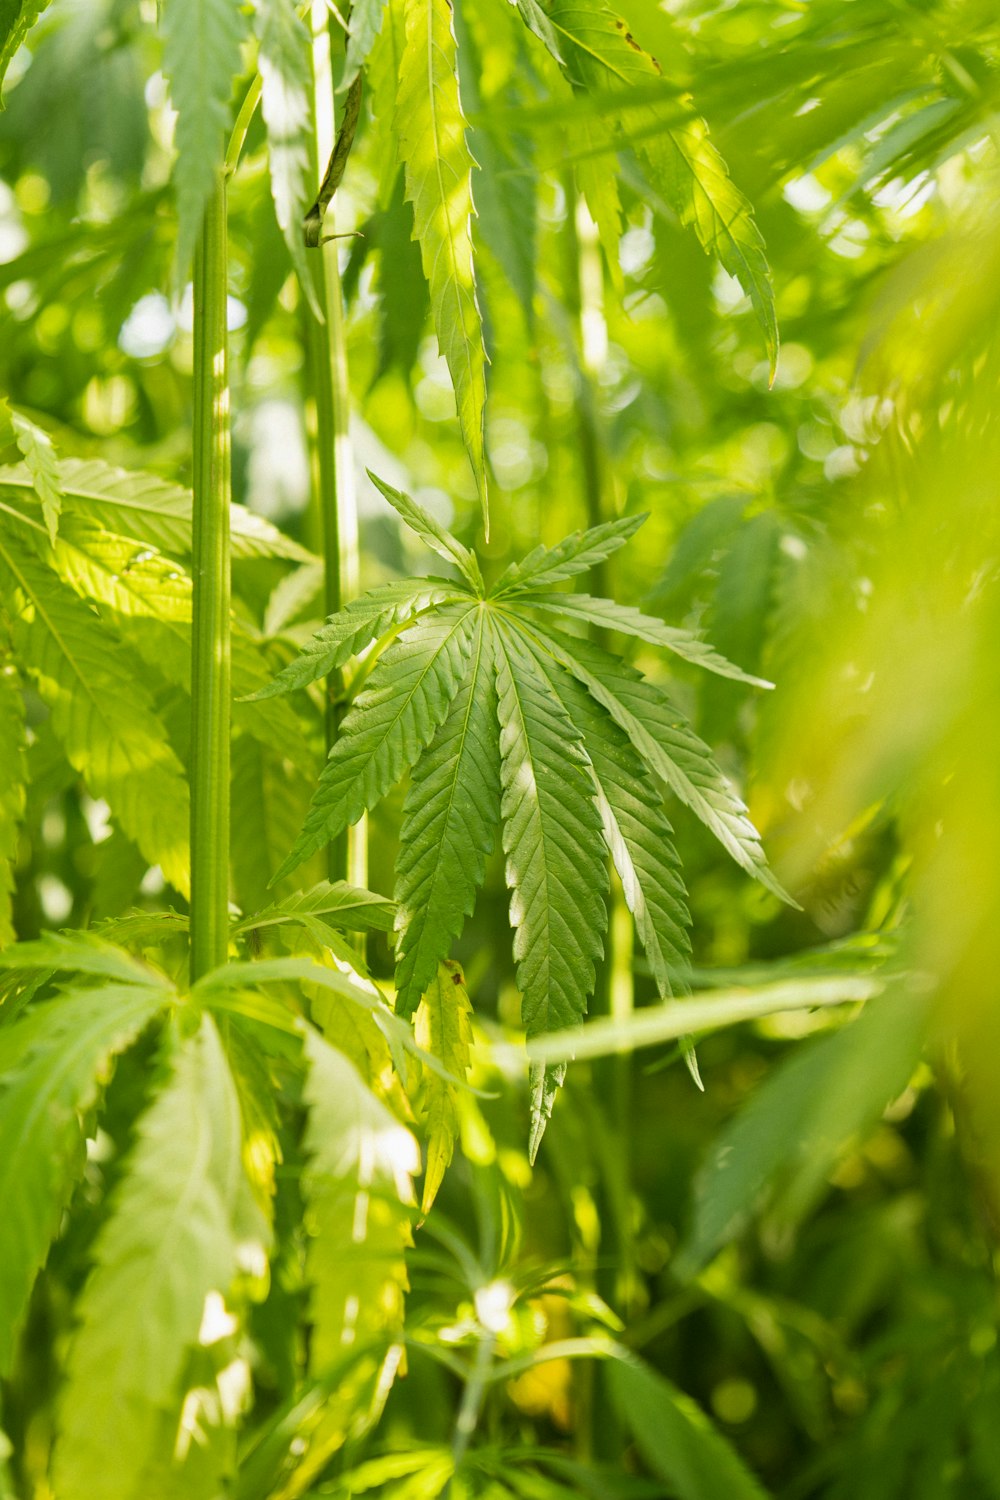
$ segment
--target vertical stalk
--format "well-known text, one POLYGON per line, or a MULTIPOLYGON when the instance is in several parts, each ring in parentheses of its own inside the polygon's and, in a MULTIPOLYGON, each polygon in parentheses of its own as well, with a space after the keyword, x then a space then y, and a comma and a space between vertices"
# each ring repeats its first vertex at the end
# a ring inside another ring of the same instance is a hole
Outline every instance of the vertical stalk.
MULTIPOLYGON (((325 572, 324 603, 326 615, 338 612, 358 588, 357 516, 353 456, 349 432, 350 404, 343 303, 336 242, 320 244, 321 269, 317 294, 324 321, 320 321, 306 308, 307 359, 315 413, 315 456, 316 488, 325 572)), ((318 185, 334 145, 334 123, 329 11, 326 0, 312 0, 314 111, 318 185)), ((366 884, 366 819, 331 842, 328 852, 328 873, 331 880, 350 878, 355 884, 366 884)), ((335 741, 344 712, 342 674, 338 671, 327 678, 326 742, 328 752, 335 741)), ((326 216, 326 234, 332 233, 332 205, 326 216)))
POLYGON ((204 218, 194 264, 193 478, 194 484, 191 789, 191 981, 226 961, 228 942, 230 667, 230 420, 227 357, 227 229, 225 177, 220 169, 204 218))

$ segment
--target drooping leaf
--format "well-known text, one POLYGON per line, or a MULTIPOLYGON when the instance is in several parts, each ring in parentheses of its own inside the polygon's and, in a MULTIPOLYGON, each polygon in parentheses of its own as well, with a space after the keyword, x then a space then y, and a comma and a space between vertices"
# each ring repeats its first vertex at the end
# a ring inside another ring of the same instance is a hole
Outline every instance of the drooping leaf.
POLYGON ((160 864, 168 881, 184 893, 188 884, 188 790, 184 773, 146 691, 125 650, 80 601, 27 551, 15 546, 12 538, 0 543, 0 565, 11 589, 18 591, 23 602, 14 632, 25 667, 38 683, 40 693, 50 707, 53 727, 71 764, 83 776, 93 796, 106 798, 122 827, 153 864, 160 864))
POLYGON ((32 1284, 60 1227, 63 1213, 86 1164, 81 1116, 97 1099, 113 1056, 127 1047, 169 999, 169 992, 159 987, 105 983, 92 988, 66 991, 51 1001, 30 1007, 22 1018, 0 1029, 0 1185, 5 1210, 0 1219, 0 1249, 4 1270, 0 1283, 0 1372, 7 1375, 32 1284))
POLYGON ((432 516, 408 495, 394 488, 368 470, 369 477, 385 498, 394 508, 409 528, 440 556, 457 567, 474 593, 483 592, 483 580, 476 557, 454 537, 432 516))
MULTIPOLYGON (((63 459, 57 466, 64 507, 89 518, 109 531, 182 558, 191 555, 191 492, 149 473, 124 471, 100 460, 63 459)), ((311 554, 261 517, 236 504, 230 507, 233 558, 240 559, 254 557, 279 557, 300 562, 311 562, 311 554)), ((34 481, 26 465, 0 467, 0 497, 17 505, 35 494, 34 481)))
MULTIPOLYGON (((471 1065, 472 1011, 461 967, 454 961, 444 961, 421 999, 414 1022, 417 1041, 455 1077, 464 1081, 471 1065)), ((425 1170, 420 1212, 425 1217, 430 1210, 453 1154, 459 1128, 454 1085, 438 1074, 428 1071, 424 1082, 423 1107, 427 1143, 425 1170)))
POLYGON ((596 94, 620 88, 623 102, 616 114, 621 144, 633 144, 655 189, 684 223, 692 226, 706 252, 717 255, 725 270, 737 278, 750 299, 764 334, 772 371, 776 366, 778 339, 773 296, 763 242, 750 205, 728 175, 726 164, 709 139, 705 122, 693 114, 678 123, 676 101, 629 103, 630 92, 648 101, 650 89, 662 75, 659 65, 635 40, 623 19, 600 0, 545 0, 544 8, 564 63, 566 75, 576 88, 596 94))
POLYGON ((163 71, 169 82, 171 101, 177 113, 175 136, 177 155, 173 171, 177 194, 178 230, 177 261, 179 275, 185 279, 201 223, 202 214, 223 160, 233 84, 241 69, 240 46, 246 32, 242 9, 230 0, 162 0, 160 18, 163 35, 163 71))
POLYGON ((5 947, 15 936, 12 922, 11 899, 14 888, 14 863, 17 853, 20 825, 25 809, 25 784, 26 780, 24 702, 20 683, 15 669, 9 664, 0 667, 0 765, 4 767, 0 790, 0 948, 5 947))
POLYGON ((171 1472, 173 1442, 163 1445, 165 1414, 179 1416, 183 1398, 182 1375, 188 1352, 198 1345, 207 1300, 212 1293, 224 1299, 239 1268, 260 1270, 268 1233, 242 1168, 240 1105, 213 1020, 205 1015, 196 1035, 184 1041, 171 1031, 168 1049, 169 1078, 138 1126, 138 1137, 108 1219, 95 1244, 93 1269, 78 1305, 78 1326, 69 1351, 55 1457, 55 1491, 68 1500, 135 1500, 157 1489, 157 1472, 171 1472))
POLYGON ((532 589, 521 595, 522 602, 574 620, 621 632, 667 648, 684 659, 702 668, 733 680, 760 687, 772 687, 770 683, 747 674, 713 650, 711 646, 689 631, 673 627, 630 606, 608 599, 597 599, 586 595, 557 593, 545 594, 532 589))
MULTIPOLYGON (((517 631, 504 623, 497 626, 497 689, 499 702, 503 836, 518 987, 522 996, 522 1016, 529 1037, 580 1022, 593 989, 596 961, 602 953, 607 881, 600 822, 581 736, 535 666, 517 631)), ((532 1067, 530 1156, 534 1159, 566 1065, 532 1067)))
POLYGON ((270 179, 277 220, 301 286, 316 316, 321 317, 310 260, 306 248, 303 221, 315 195, 311 164, 311 38, 294 5, 285 0, 254 0, 254 24, 258 42, 258 65, 261 77, 261 109, 267 133, 270 179))
POLYGON ((664 693, 632 668, 585 640, 551 635, 549 639, 557 656, 626 732, 648 768, 672 790, 716 836, 737 863, 785 902, 790 900, 768 866, 759 837, 738 794, 716 764, 709 748, 701 741, 664 693))
POLYGON ((2 84, 11 61, 31 28, 48 4, 48 0, 2 0, 0 7, 0 86, 2 84))
POLYGON ((446 715, 463 678, 470 653, 477 605, 470 600, 448 605, 416 621, 380 658, 365 689, 361 692, 341 724, 339 734, 321 777, 302 833, 274 879, 279 880, 373 806, 416 759, 446 715))
POLYGON ((469 671, 433 741, 412 769, 410 789, 403 810, 395 888, 398 940, 396 976, 398 1015, 412 1016, 474 904, 499 822, 499 735, 496 712, 493 631, 485 611, 478 612, 469 671))
POLYGON ((403 579, 382 585, 355 599, 317 631, 298 656, 265 687, 250 696, 252 702, 306 686, 338 669, 371 642, 380 637, 391 627, 432 606, 455 601, 459 596, 454 586, 442 580, 424 579, 403 579))
POLYGON ((306 1271, 312 1287, 310 1310, 314 1328, 309 1357, 313 1371, 320 1372, 349 1347, 397 1337, 402 1328, 403 1295, 407 1285, 404 1250, 411 1241, 412 1177, 419 1169, 419 1152, 411 1134, 372 1093, 347 1059, 311 1030, 305 1038, 309 1069, 304 1092, 310 1115, 305 1138, 307 1162, 302 1179, 310 1232, 306 1271))
POLYGON ((607 1372, 612 1396, 621 1420, 632 1433, 647 1464, 665 1482, 678 1500, 757 1500, 766 1500, 766 1492, 732 1447, 715 1428, 696 1402, 638 1359, 628 1358, 609 1362, 607 1372))
POLYGON ((406 39, 398 85, 395 120, 399 152, 405 168, 407 197, 414 205, 415 233, 420 244, 424 270, 430 289, 432 315, 439 343, 454 385, 460 425, 473 470, 487 530, 489 525, 484 437, 485 395, 485 356, 481 318, 476 296, 471 232, 473 159, 467 145, 456 63, 456 47, 449 0, 405 0, 406 39))
POLYGON ((573 533, 551 548, 537 547, 519 562, 510 565, 491 590, 491 597, 543 590, 587 570, 611 556, 633 536, 647 518, 645 514, 603 523, 586 531, 573 533))

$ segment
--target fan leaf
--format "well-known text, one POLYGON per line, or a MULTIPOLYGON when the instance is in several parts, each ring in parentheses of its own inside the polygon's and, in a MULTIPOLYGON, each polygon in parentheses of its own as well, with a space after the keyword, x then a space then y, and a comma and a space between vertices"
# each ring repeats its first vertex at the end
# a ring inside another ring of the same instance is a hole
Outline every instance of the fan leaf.
POLYGON ((684 223, 692 227, 706 252, 716 255, 727 272, 736 277, 749 297, 765 338, 772 374, 776 366, 778 339, 774 300, 762 238, 750 205, 730 178, 724 160, 709 139, 706 123, 694 114, 678 125, 676 100, 630 104, 627 97, 632 91, 648 99, 650 88, 662 74, 658 62, 638 45, 624 21, 600 0, 545 0, 545 10, 563 60, 565 74, 575 87, 597 95, 617 88, 623 95, 622 107, 617 113, 620 145, 634 144, 654 188, 684 223))

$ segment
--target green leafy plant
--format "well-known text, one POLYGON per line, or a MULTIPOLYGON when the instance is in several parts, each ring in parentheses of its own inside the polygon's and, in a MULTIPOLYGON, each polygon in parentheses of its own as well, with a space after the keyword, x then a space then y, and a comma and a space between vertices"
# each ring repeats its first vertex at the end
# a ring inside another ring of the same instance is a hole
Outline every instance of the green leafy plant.
MULTIPOLYGON (((367 659, 358 692, 321 776, 303 832, 275 878, 280 879, 371 808, 410 767, 411 784, 403 815, 395 894, 398 906, 397 1011, 411 1016, 471 910, 501 824, 524 1021, 529 1038, 578 1023, 586 1009, 602 947, 610 853, 662 998, 685 989, 689 947, 684 887, 662 798, 668 788, 695 812, 744 868, 781 896, 742 801, 665 692, 602 648, 560 629, 582 623, 639 637, 726 677, 754 682, 697 637, 612 601, 556 592, 551 586, 584 572, 625 544, 643 518, 612 522, 534 552, 486 589, 476 558, 408 496, 377 479, 377 486, 419 536, 460 572, 456 584, 430 579, 404 581, 364 596, 328 622, 258 698, 290 690, 327 675, 382 635, 377 660, 367 659)), ((566 1066, 534 1068, 530 1154, 533 1160, 566 1066)))
POLYGON ((698 1500, 791 1493, 812 1500, 976 1499, 996 1493, 998 1121, 996 1102, 997 719, 996 168, 1000 26, 986 0, 718 6, 606 0, 160 0, 0 0, 0 1187, 0 1500, 279 1500, 376 1492, 402 1500, 698 1500), (355 459, 409 477, 417 501, 377 479, 370 490, 355 459), (410 576, 419 544, 441 555, 448 577, 410 576))

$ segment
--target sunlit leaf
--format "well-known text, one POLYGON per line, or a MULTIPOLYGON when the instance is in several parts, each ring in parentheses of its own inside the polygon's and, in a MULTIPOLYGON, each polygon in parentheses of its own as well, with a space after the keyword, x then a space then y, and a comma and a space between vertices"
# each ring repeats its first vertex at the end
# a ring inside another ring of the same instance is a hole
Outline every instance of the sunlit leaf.
POLYGON ((399 77, 395 121, 400 156, 405 166, 407 197, 414 205, 415 229, 430 290, 432 314, 441 352, 445 357, 454 386, 460 425, 474 474, 486 528, 489 524, 484 438, 485 394, 485 359, 481 319, 476 294, 471 233, 473 160, 467 146, 456 66, 456 47, 449 0, 405 0, 406 40, 399 77))

